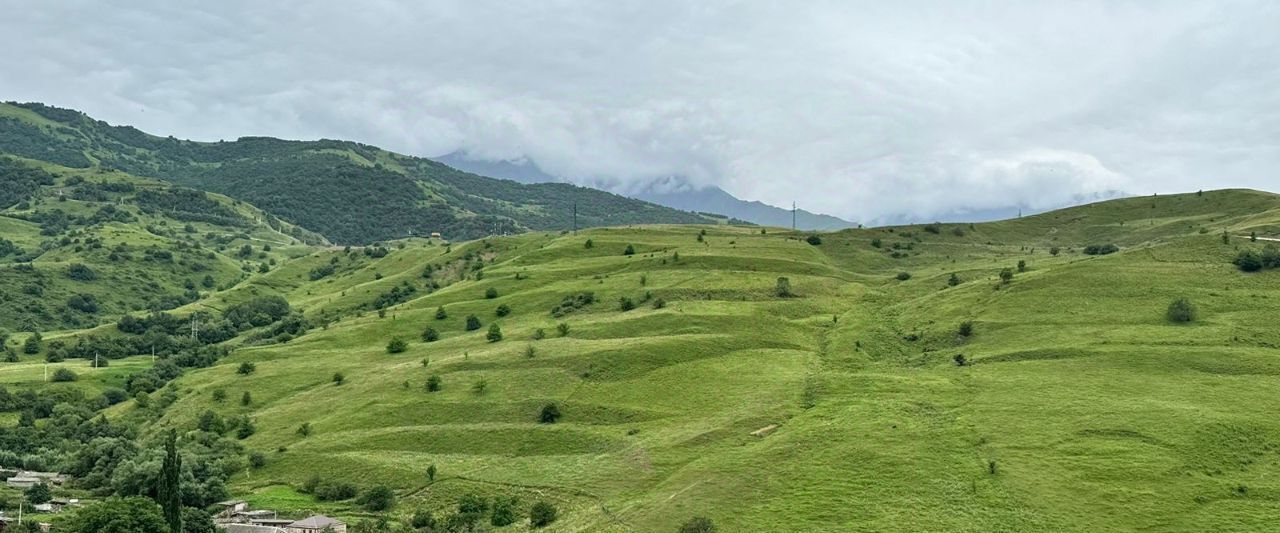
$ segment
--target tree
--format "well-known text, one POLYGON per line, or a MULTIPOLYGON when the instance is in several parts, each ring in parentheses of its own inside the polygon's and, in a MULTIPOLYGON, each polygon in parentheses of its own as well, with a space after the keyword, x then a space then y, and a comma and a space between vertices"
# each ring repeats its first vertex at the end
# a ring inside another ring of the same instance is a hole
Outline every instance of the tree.
POLYGON ((629 311, 635 309, 636 305, 633 300, 633 299, 627 296, 621 296, 620 299, 620 310, 624 312, 629 311))
POLYGON ((1052 246, 1049 251, 1052 256, 1058 256, 1060 252, 1060 248, 1056 246, 1052 246))
POLYGON ((181 459, 177 452, 176 441, 176 430, 170 429, 165 442, 165 455, 158 481, 155 500, 161 507, 165 521, 169 525, 170 533, 181 533, 182 529, 180 475, 181 477, 181 459))
POLYGON ((584 248, 589 249, 593 248, 594 244, 592 239, 587 239, 584 243, 584 248))
POLYGON ((896 276, 897 281, 905 281, 910 279, 913 276, 908 272, 902 271, 904 272, 899 272, 896 276))
POLYGON ((539 423, 550 424, 556 423, 560 419, 562 415, 558 407, 555 403, 547 403, 542 409, 540 413, 539 419, 539 423))
POLYGON ((498 292, 495 287, 488 287, 485 292, 485 299, 494 299, 498 297, 498 292))
POLYGON ((972 335, 974 330, 974 325, 972 321, 965 321, 959 324, 958 330, 958 334, 964 337, 968 337, 972 335))
POLYGON ((480 319, 475 315, 470 315, 466 318, 465 329, 468 331, 472 331, 480 329, 482 326, 480 319))
POLYGON ((431 532, 437 530, 437 521, 433 514, 428 510, 424 509, 419 509, 414 512, 410 520, 410 526, 418 531, 431 532))
POLYGON ((679 533, 714 533, 717 529, 712 520, 705 517, 692 517, 681 525, 679 529, 679 533))
POLYGON ((422 335, 422 340, 425 342, 434 342, 439 340, 440 336, 439 332, 435 328, 431 327, 427 327, 424 331, 422 335))
POLYGON ((259 451, 252 451, 249 456, 249 463, 252 468, 259 469, 265 466, 267 461, 266 455, 259 451))
POLYGON ((1194 321, 1197 315, 1197 309, 1187 298, 1178 298, 1171 303, 1168 308, 1166 314, 1167 318, 1172 322, 1179 323, 1188 323, 1194 321))
POLYGON ((487 388, 487 381, 483 379, 479 379, 473 383, 472 387, 472 391, 477 394, 482 394, 487 388))
POLYGON ((1250 242, 1256 242, 1257 240, 1257 232, 1255 231, 1251 231, 1250 236, 1250 242))
POLYGON ((182 515, 183 533, 214 533, 219 531, 215 525, 211 516, 204 510, 185 506, 182 510, 182 515))
POLYGON ((556 521, 558 512, 554 505, 545 501, 539 501, 534 503, 530 510, 530 523, 532 527, 537 528, 545 527, 556 521))
POLYGON ((88 282, 96 280, 97 276, 96 272, 91 269, 86 265, 78 263, 74 263, 68 266, 67 276, 73 280, 84 282, 88 282))
POLYGON ((1242 250, 1233 262, 1242 272, 1255 272, 1263 269, 1263 263, 1261 255, 1257 251, 1251 250, 1242 250))
POLYGON ((41 482, 33 485, 26 490, 24 495, 28 502, 32 504, 43 504, 49 502, 52 498, 52 492, 50 487, 45 483, 41 482))
POLYGON ((35 332, 24 341, 23 348, 23 353, 29 355, 34 355, 39 353, 43 347, 43 341, 42 336, 39 331, 35 332))
POLYGON ((806 242, 811 245, 821 245, 822 241, 821 237, 817 235, 811 235, 806 238, 806 242))
POLYGON ((443 320, 448 318, 448 314, 444 306, 439 306, 434 316, 436 320, 443 320))
POLYGON ((500 304, 495 311, 496 316, 501 317, 505 317, 511 313, 511 308, 506 304, 500 304))
POLYGON ((246 439, 253 435, 256 431, 256 428, 251 419, 244 415, 239 421, 236 433, 236 438, 240 440, 246 439))
POLYGON ((790 281, 787 277, 778 277, 776 282, 775 289, 776 295, 780 297, 788 297, 792 296, 790 281))
POLYGON ((1017 268, 1018 272, 1025 272, 1027 267, 1026 262, 1025 260, 1019 260, 1017 264, 1017 268))
POLYGON ((109 498, 99 503, 89 505, 75 513, 63 526, 67 533, 171 533, 171 529, 162 513, 161 508, 153 502, 144 498, 132 497, 130 498, 109 498))
POLYGON ((959 285, 961 281, 957 274, 953 272, 950 276, 948 280, 948 285, 953 287, 959 285))
POLYGON ((245 391, 242 396, 241 401, 241 406, 250 406, 252 403, 252 397, 250 391, 245 391))
POLYGON ((1005 268, 1000 271, 999 276, 1002 282, 1003 283, 1007 284, 1011 282, 1014 276, 1013 270, 1009 268, 1005 268))
POLYGON ((356 502, 369 511, 384 511, 393 507, 395 499, 395 494, 390 488, 384 485, 377 485, 365 491, 356 502))
POLYGON ((502 340, 503 336, 500 326, 496 323, 490 324, 490 326, 486 335, 486 339, 490 342, 497 342, 502 340))
POLYGON ((256 367, 255 363, 249 361, 245 361, 240 364, 237 370, 237 373, 243 375, 247 375, 251 374, 256 371, 256 367))
POLYGON ((558 324, 556 328, 558 333, 560 337, 566 337, 570 331, 570 327, 566 322, 562 322, 558 324))
POLYGON ((433 463, 428 466, 426 473, 428 477, 429 483, 433 483, 435 481, 436 475, 438 471, 437 466, 433 463))
POLYGON ((339 386, 344 384, 345 380, 344 374, 340 372, 335 372, 332 378, 332 381, 334 384, 339 386))
POLYGON ((227 398, 227 394, 225 389, 219 388, 212 391, 212 400, 216 403, 224 403, 227 398))
POLYGON ((215 412, 211 410, 205 410, 199 417, 197 423, 197 428, 201 431, 218 434, 224 433, 226 429, 224 420, 215 412))
POLYGON ((385 350, 390 354, 401 353, 407 350, 407 342, 402 338, 397 336, 392 338, 388 343, 385 350))
POLYGON ((441 380, 440 376, 436 375, 431 375, 428 379, 426 383, 426 390, 429 392, 436 392, 441 390, 441 380))
POLYGON ((628 244, 624 251, 623 255, 626 256, 631 256, 635 254, 636 252, 633 246, 634 245, 628 244))
POLYGON ((953 360, 957 366, 966 366, 967 362, 966 356, 962 354, 956 354, 953 358, 953 360))
POLYGON ((51 381, 56 382, 73 382, 78 379, 78 375, 73 371, 65 367, 59 367, 54 372, 51 378, 51 381))

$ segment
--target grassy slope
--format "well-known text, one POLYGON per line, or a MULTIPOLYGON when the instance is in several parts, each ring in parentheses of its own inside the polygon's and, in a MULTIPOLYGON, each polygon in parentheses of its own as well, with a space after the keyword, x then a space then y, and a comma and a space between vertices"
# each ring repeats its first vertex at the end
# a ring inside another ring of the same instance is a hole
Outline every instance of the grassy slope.
MULTIPOLYGON (((1280 424, 1274 417, 1280 336, 1273 328, 1280 273, 1240 274, 1228 262, 1248 239, 1221 240, 1220 233, 1274 235, 1280 226, 1280 199, 1251 191, 1217 191, 1198 195, 1120 200, 1015 220, 927 232, 920 226, 839 232, 815 247, 783 234, 714 227, 700 244, 697 227, 602 229, 571 235, 532 234, 488 240, 492 260, 481 281, 464 281, 390 309, 386 316, 352 316, 285 345, 245 348, 216 366, 180 379, 183 395, 164 423, 188 426, 203 409, 254 416, 259 430, 246 444, 269 454, 269 466, 235 481, 262 505, 353 514, 345 505, 319 504, 286 488, 313 475, 396 487, 405 513, 420 505, 443 508, 467 491, 557 500, 567 511, 555 530, 666 531, 693 514, 709 515, 727 531, 990 531, 1267 530, 1280 508, 1280 424), (565 294, 594 290, 600 303, 564 318, 572 333, 559 339, 548 312, 565 294), (1183 295, 1200 305, 1202 320, 1178 327, 1163 321, 1164 306, 1183 295), (467 313, 501 323, 506 339, 494 344, 461 326, 467 313), (647 290, 669 302, 665 309, 617 310, 619 296, 638 298, 647 290), (214 404, 209 396, 216 389, 253 392, 253 405, 214 404), (537 411, 548 401, 559 402, 566 417, 556 425, 537 425, 537 411), (1120 243, 1122 253, 1092 258, 1078 253, 1085 244, 1120 243), (868 244, 874 238, 913 246, 898 260, 868 244), (996 273, 1022 259, 1030 268, 999 289, 996 273), (798 298, 776 298, 772 287, 777 276, 789 276, 798 298), (383 347, 396 334, 411 340, 408 352, 389 356, 383 347), (426 325, 439 329, 444 339, 427 345, 417 338, 426 325), (432 373, 443 377, 444 391, 428 394, 422 387, 432 373), (955 326, 966 319, 976 322, 974 337, 958 338, 955 326), (243 360, 257 361, 258 372, 242 377, 233 370, 243 360), (429 486, 424 471, 433 462, 441 478, 429 486), (749 433, 772 423, 781 427, 764 438, 749 433), (493 309, 504 302, 515 312, 498 320, 493 309), (294 432, 305 421, 316 431, 305 439, 294 432), (975 363, 962 368, 951 363, 957 353, 975 363), (448 320, 432 318, 440 304, 449 310, 448 320), (548 339, 532 341, 535 328, 545 328, 548 339), (904 269, 914 276, 903 283, 892 278, 904 269), (345 385, 331 384, 334 372, 346 374, 345 385), (965 283, 947 288, 951 271, 965 283)), ((445 250, 417 242, 382 259, 355 261, 332 278, 310 283, 304 273, 337 252, 319 251, 215 298, 236 299, 253 290, 283 293, 311 315, 356 304, 414 276, 445 250)))

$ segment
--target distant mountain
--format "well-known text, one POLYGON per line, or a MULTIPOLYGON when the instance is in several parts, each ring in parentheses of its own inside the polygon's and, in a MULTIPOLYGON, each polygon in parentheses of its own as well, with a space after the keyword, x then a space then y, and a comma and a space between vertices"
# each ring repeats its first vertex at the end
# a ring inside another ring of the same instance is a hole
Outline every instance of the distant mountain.
POLYGON ((373 146, 338 140, 298 141, 248 136, 232 142, 197 142, 150 135, 129 126, 113 126, 76 111, 32 103, 4 103, 0 105, 0 154, 53 164, 64 168, 114 171, 186 185, 252 203, 279 218, 317 232, 338 244, 362 244, 438 231, 455 240, 536 230, 559 230, 582 227, 662 223, 723 223, 723 219, 682 211, 594 189, 562 183, 526 184, 467 173, 432 160, 393 153, 373 146))
MULTIPOLYGON (((787 227, 792 225, 792 211, 755 201, 740 200, 717 186, 699 187, 682 178, 673 177, 655 181, 638 191, 613 191, 637 199, 676 209, 688 211, 716 213, 760 225, 787 227)), ((535 162, 526 160, 512 161, 489 161, 469 158, 466 154, 455 152, 434 159, 452 167, 478 174, 503 178, 526 183, 540 183, 565 181, 542 170, 535 162)), ((796 228, 804 230, 835 230, 856 227, 857 224, 832 216, 797 210, 795 214, 796 228)), ((603 184, 592 184, 601 188, 609 188, 603 184)))

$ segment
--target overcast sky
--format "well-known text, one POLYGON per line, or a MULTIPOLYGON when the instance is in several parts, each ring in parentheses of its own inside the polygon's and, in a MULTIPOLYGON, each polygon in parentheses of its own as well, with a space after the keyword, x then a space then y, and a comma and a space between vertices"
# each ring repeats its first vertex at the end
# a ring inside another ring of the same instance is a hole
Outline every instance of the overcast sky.
POLYGON ((423 157, 463 150, 482 158, 534 160, 548 172, 581 182, 607 180, 629 185, 672 174, 719 186, 742 198, 803 207, 863 222, 896 215, 927 217, 958 211, 1019 205, 1044 209, 1107 190, 1145 194, 1238 186, 1280 191, 1280 2, 956 2, 480 1, 34 1, 0 0, 0 98, 77 108, 109 122, 134 125, 152 133, 204 140, 254 135, 352 139, 423 157))

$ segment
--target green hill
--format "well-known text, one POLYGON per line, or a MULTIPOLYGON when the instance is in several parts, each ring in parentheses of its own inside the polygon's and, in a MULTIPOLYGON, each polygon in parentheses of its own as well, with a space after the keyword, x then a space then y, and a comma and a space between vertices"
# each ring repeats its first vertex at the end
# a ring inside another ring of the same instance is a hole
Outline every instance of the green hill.
MULTIPOLYGON (((293 517, 316 511, 357 522, 380 515, 352 493, 388 486, 397 500, 384 517, 405 524, 417 510, 459 527, 491 515, 456 512, 464 499, 509 502, 522 518, 536 502, 551 502, 560 512, 548 531, 673 531, 693 516, 707 516, 724 531, 1130 531, 1269 531, 1280 508, 1280 422, 1275 420, 1280 257, 1267 243, 1280 237, 1280 196, 1237 190, 1115 200, 1001 222, 884 227, 815 234, 713 224, 594 228, 578 232, 534 231, 454 243, 411 237, 360 247, 332 246, 326 238, 358 240, 345 221, 321 229, 292 223, 334 206, 280 187, 319 174, 337 178, 311 183, 369 200, 397 195, 406 182, 424 198, 411 202, 479 225, 500 220, 514 231, 563 228, 559 209, 577 189, 520 188, 359 145, 250 140, 208 145, 143 137, 171 148, 148 149, 130 133, 50 109, 8 106, 0 162, 0 277, 0 327, 8 331, 0 372, 0 467, 59 470, 76 479, 57 493, 94 500, 111 495, 150 495, 161 460, 158 442, 169 428, 181 435, 184 504, 195 508, 235 496, 293 517), (1171 321, 1168 309, 1181 298, 1196 309, 1189 322, 1171 321), (1232 263, 1252 249, 1263 259, 1254 273, 1232 263), (24 144, 24 126, 64 141, 24 144), (353 179, 371 180, 363 191, 345 191, 353 179)), ((387 202, 389 227, 418 216, 411 207, 387 202)), ((0 487, 0 506, 22 495, 0 487)), ((526 530, 525 519, 497 531, 526 530)))
MULTIPOLYGON (((393 488, 397 502, 387 516, 405 522, 418 509, 449 520, 464 497, 516 498, 519 513, 544 500, 560 509, 551 531, 673 531, 692 516, 707 516, 726 531, 1200 531, 1229 524, 1234 531, 1268 531, 1280 504, 1280 423, 1275 419, 1280 271, 1241 272, 1231 261, 1280 235, 1280 196, 1232 190, 1110 201, 1001 222, 871 228, 816 235, 726 226, 658 226, 593 229, 574 234, 536 232, 449 245, 414 238, 370 248, 299 247, 263 273, 246 274, 171 312, 181 325, 192 312, 203 329, 230 328, 229 355, 194 356, 201 348, 180 346, 162 354, 156 369, 176 360, 178 378, 158 375, 146 357, 122 357, 103 370, 74 358, 64 362, 83 376, 75 383, 42 383, 38 354, 0 365, 0 380, 16 390, 81 390, 89 396, 116 387, 143 394, 100 411, 150 442, 169 428, 178 430, 197 463, 233 465, 217 474, 227 493, 292 515, 314 510, 356 521, 375 516, 351 499, 328 500, 334 485, 393 488), (196 445, 218 437, 197 428, 220 430, 227 449, 261 460, 254 468, 196 445), (1165 311, 1178 298, 1190 299, 1198 314, 1190 323, 1171 322, 1165 311), (297 314, 256 317, 277 296, 297 314), (405 340, 404 351, 389 352, 392 339, 405 340)), ((68 344, 83 337, 141 339, 145 327, 110 325, 61 335, 68 344)), ((38 452, 0 432, 0 443, 55 464, 82 461, 95 452, 38 452)), ((12 218, 20 243, 28 247, 40 229, 12 218)), ((132 466, 119 466, 114 475, 128 481, 132 466)), ((109 490, 128 492, 129 483, 108 483, 109 490)), ((37 427, 65 426, 39 417, 37 427)))
POLYGON ((709 223, 711 218, 595 190, 563 184, 529 185, 468 174, 427 159, 405 156, 347 140, 293 141, 264 137, 246 137, 232 142, 197 142, 153 136, 127 126, 113 126, 78 112, 34 103, 0 103, 0 153, 74 168, 100 169, 167 181, 225 195, 256 205, 272 215, 317 232, 340 244, 361 244, 440 232, 447 238, 459 240, 532 230, 561 230, 573 228, 575 208, 579 227, 661 223, 709 223))

